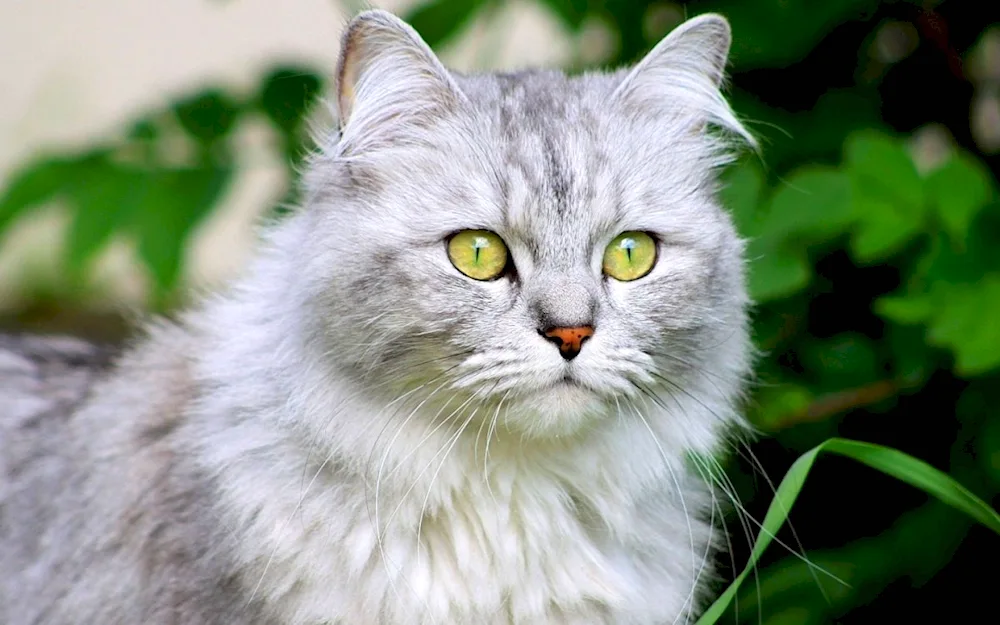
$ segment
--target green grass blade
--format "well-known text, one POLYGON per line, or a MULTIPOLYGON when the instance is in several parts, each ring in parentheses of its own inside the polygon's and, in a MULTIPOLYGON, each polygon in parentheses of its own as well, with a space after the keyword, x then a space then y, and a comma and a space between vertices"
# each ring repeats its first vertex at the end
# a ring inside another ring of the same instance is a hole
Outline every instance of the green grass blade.
POLYGON ((754 545, 748 564, 727 589, 703 614, 695 625, 712 625, 719 619, 732 602, 742 583, 751 572, 758 560, 785 522, 789 512, 804 484, 806 477, 820 453, 841 455, 871 467, 920 489, 973 518, 980 523, 1000 534, 1000 515, 987 504, 949 476, 926 463, 895 449, 869 443, 840 439, 830 439, 806 452, 795 461, 777 488, 775 496, 765 516, 760 533, 754 545))

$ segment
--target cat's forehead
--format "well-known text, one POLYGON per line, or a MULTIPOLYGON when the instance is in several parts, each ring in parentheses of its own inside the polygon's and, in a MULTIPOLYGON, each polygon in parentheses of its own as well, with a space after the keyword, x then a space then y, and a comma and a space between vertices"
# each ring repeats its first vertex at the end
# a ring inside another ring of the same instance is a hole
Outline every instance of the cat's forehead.
POLYGON ((514 139, 524 135, 542 134, 554 139, 570 133, 594 131, 604 122, 610 113, 608 99, 621 77, 613 74, 587 74, 576 76, 568 76, 559 71, 547 70, 527 70, 513 73, 498 73, 459 77, 458 82, 478 116, 507 138, 514 139))
POLYGON ((644 131, 635 125, 643 120, 623 119, 623 111, 609 101, 621 78, 618 74, 587 74, 571 77, 555 71, 536 70, 509 74, 498 74, 460 78, 460 86, 468 95, 475 117, 472 125, 478 149, 484 150, 493 181, 497 180, 503 225, 527 235, 551 241, 561 238, 584 246, 622 226, 652 227, 635 221, 636 211, 647 205, 642 196, 662 187, 663 174, 650 167, 652 142, 635 140, 644 131))
POLYGON ((615 185, 612 148, 606 139, 610 113, 606 101, 615 84, 607 75, 568 77, 559 72, 529 71, 463 78, 462 84, 478 117, 478 133, 487 146, 490 160, 499 172, 505 223, 513 228, 536 233, 547 229, 573 238, 579 230, 591 230, 594 220, 610 219, 617 206, 610 189, 615 185))
POLYGON ((615 81, 607 75, 599 74, 571 76, 555 70, 532 69, 517 72, 485 74, 461 77, 460 84, 463 92, 474 105, 486 108, 495 108, 501 113, 522 121, 543 123, 563 120, 586 108, 592 102, 600 101, 593 96, 603 94, 608 95, 613 90, 615 81))

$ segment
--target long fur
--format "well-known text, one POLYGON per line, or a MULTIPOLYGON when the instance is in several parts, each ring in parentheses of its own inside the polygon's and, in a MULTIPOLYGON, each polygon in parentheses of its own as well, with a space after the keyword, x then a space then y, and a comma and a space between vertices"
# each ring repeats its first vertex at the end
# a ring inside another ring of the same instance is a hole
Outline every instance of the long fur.
POLYGON ((46 362, 90 372, 91 366, 17 343, 0 343, 0 467, 0 622, 8 624, 472 624, 686 624, 698 612, 711 571, 713 492, 686 458, 717 453, 729 432, 743 426, 738 407, 750 365, 742 243, 717 200, 714 173, 732 145, 718 133, 750 139, 720 94, 730 28, 719 16, 701 16, 676 29, 634 69, 569 77, 553 70, 464 76, 448 72, 411 28, 381 10, 359 15, 346 30, 335 101, 340 125, 322 139, 305 175, 305 206, 271 228, 246 275, 172 324, 156 323, 98 383, 78 381, 62 405, 46 399, 65 385, 46 362), (492 229, 508 246, 514 269, 496 281, 475 282, 456 271, 446 253, 447 236, 464 229, 492 229), (620 283, 601 274, 602 251, 618 233, 650 231, 658 241, 658 261, 649 276, 620 283), (545 325, 594 325, 595 333, 571 362, 538 332, 545 325))

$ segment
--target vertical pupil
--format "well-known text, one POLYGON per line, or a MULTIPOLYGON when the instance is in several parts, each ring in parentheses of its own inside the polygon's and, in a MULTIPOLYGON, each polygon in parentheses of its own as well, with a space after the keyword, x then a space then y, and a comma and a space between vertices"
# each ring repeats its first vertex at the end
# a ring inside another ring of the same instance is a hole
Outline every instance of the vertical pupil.
POLYGON ((489 246, 488 240, 483 237, 476 237, 473 242, 473 248, 475 252, 474 262, 478 263, 481 251, 481 250, 489 246))
POLYGON ((636 244, 634 240, 635 239, 627 238, 621 242, 621 248, 625 250, 627 258, 630 264, 632 261, 632 251, 636 244))

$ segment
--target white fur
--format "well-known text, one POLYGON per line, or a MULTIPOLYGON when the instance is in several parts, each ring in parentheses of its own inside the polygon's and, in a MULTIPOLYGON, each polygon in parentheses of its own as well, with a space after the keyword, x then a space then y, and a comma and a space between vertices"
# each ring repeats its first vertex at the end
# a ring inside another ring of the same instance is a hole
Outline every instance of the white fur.
POLYGON ((550 215, 534 176, 545 182, 543 157, 512 169, 498 161, 503 152, 544 153, 544 129, 516 139, 486 107, 499 83, 452 78, 410 28, 378 11, 355 22, 340 75, 341 136, 317 156, 307 177, 309 206, 274 230, 267 250, 233 291, 190 318, 210 342, 196 364, 196 380, 206 389, 187 426, 198 439, 201 465, 220 478, 219 505, 237 542, 242 584, 282 623, 504 623, 685 623, 699 608, 710 565, 712 494, 685 462, 686 452, 714 453, 728 428, 741 422, 736 409, 749 363, 740 242, 712 196, 711 168, 719 163, 719 150, 702 129, 706 120, 749 138, 719 93, 729 31, 721 17, 694 19, 669 36, 628 76, 583 77, 594 85, 582 96, 566 95, 569 109, 608 111, 588 135, 570 123, 558 138, 568 179, 594 188, 589 200, 558 220, 550 215), (438 241, 449 231, 501 223, 521 280, 472 283, 457 275, 438 241), (647 282, 609 283, 600 274, 600 251, 618 231, 642 228, 670 239, 647 282), (587 297, 599 302, 598 331, 571 366, 536 332, 528 300, 564 315, 584 314, 587 297), (610 162, 588 172, 594 134, 609 137, 610 162), (365 266, 380 249, 401 255, 376 276, 365 266), (534 232, 560 253, 534 254, 518 232, 534 232), (488 172, 509 172, 506 205, 501 206, 488 172), (675 377, 683 392, 659 382, 656 372, 675 377), (670 362, 671 353, 685 354, 692 367, 670 362), (360 176, 367 189, 351 188, 348 175, 360 176), (561 383, 568 371, 587 388, 561 383), (651 387, 656 397, 644 396, 634 384, 651 387))

